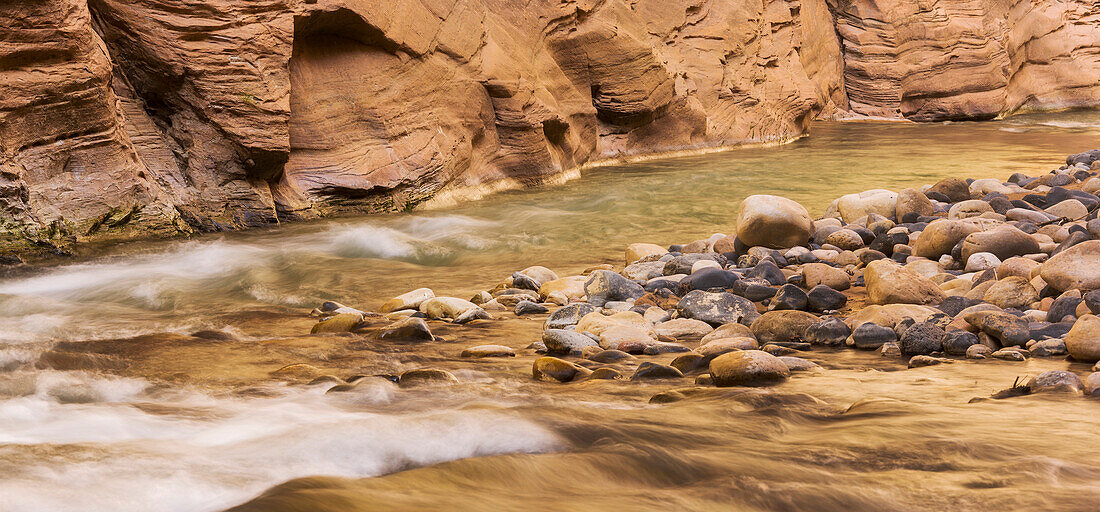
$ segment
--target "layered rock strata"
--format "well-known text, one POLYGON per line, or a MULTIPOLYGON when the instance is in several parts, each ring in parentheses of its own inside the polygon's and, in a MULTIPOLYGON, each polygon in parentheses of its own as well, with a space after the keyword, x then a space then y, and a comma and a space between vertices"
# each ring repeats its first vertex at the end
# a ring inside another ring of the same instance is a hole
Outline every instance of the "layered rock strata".
POLYGON ((141 2, 134 0, 8 1, 0 10, 0 189, 4 246, 24 250, 30 245, 60 252, 80 241, 244 228, 327 214, 393 211, 483 195, 496 189, 553 181, 595 161, 672 151, 787 140, 801 135, 815 116, 848 112, 923 120, 991 117, 1021 108, 1058 108, 1095 105, 1100 95, 1098 8, 1083 0, 1062 2, 973 0, 968 2, 840 0, 751 0, 746 2, 626 0, 544 2, 520 6, 505 0, 304 0, 141 2))

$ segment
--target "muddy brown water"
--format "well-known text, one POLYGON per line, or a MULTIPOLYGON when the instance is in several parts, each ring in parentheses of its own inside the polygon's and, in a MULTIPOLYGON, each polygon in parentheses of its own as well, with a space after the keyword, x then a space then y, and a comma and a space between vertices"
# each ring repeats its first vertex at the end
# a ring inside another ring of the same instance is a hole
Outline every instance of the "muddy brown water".
MULTIPOLYGON (((1098 510, 1100 501, 1100 401, 1047 394, 967 403, 1009 386, 1017 376, 1057 368, 1085 374, 1089 367, 1056 358, 952 364, 909 370, 900 362, 856 351, 811 351, 804 355, 825 368, 768 389, 691 389, 692 379, 555 385, 531 381, 529 344, 538 338, 542 320, 502 315, 500 320, 467 328, 432 322, 443 342, 417 345, 381 343, 366 336, 306 336, 313 321, 304 315, 324 299, 370 309, 396 294, 421 286, 464 298, 529 265, 546 265, 564 276, 596 263, 619 264, 628 242, 680 243, 731 230, 739 199, 756 192, 785 195, 820 213, 838 195, 870 188, 899 188, 933 182, 944 176, 1006 177, 1013 172, 1042 173, 1070 154, 1100 146, 1100 112, 1021 116, 983 124, 817 123, 809 136, 791 144, 593 169, 566 185, 505 193, 451 209, 293 225, 273 230, 113 247, 94 257, 0 280, 0 511, 297 510, 1098 510), (342 395, 274 379, 269 372, 295 362, 343 377, 425 367, 449 369, 462 381, 453 387, 401 389, 379 378, 342 395), (516 347, 517 358, 470 361, 456 357, 464 347, 487 343, 516 347), (224 331, 226 340, 188 336, 203 329, 224 331), (651 396, 677 390, 675 402, 650 404, 651 396)), ((640 361, 668 362, 668 354, 621 364, 628 375, 640 361)))

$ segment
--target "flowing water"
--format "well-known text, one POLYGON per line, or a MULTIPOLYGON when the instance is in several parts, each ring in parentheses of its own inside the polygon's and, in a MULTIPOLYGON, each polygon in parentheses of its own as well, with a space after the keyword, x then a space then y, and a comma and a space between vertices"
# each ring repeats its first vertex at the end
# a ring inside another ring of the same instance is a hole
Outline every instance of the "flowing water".
POLYGON ((1100 111, 1022 116, 983 124, 817 123, 810 136, 786 145, 597 168, 564 185, 505 193, 447 210, 334 220, 181 241, 122 244, 85 261, 24 271, 0 280, 0 511, 219 511, 265 495, 245 510, 1004 510, 1098 510, 1100 501, 1100 403, 1075 397, 1041 396, 967 403, 1009 386, 1017 375, 1067 368, 1084 374, 1089 368, 1057 359, 952 364, 910 371, 870 353, 810 352, 827 370, 767 390, 695 390, 676 403, 650 405, 650 397, 691 383, 594 382, 555 386, 530 380, 531 342, 538 338, 540 321, 510 318, 468 328, 432 324, 446 342, 399 347, 345 336, 305 336, 313 322, 304 314, 325 299, 372 310, 392 295, 426 285, 442 295, 468 296, 529 265, 544 265, 565 276, 597 263, 619 264, 628 242, 681 243, 732 230, 739 199, 758 192, 788 196, 819 214, 836 196, 865 189, 913 186, 951 176, 1007 178, 1012 172, 1039 173, 1057 166, 1066 155, 1100 146, 1100 111), (342 395, 270 379, 267 372, 302 361, 343 377, 429 366, 450 369, 463 382, 446 388, 400 389, 381 379, 342 395), (462 348, 487 342, 518 348, 515 359, 472 362, 455 357, 462 348), (201 330, 221 330, 221 336, 188 337, 201 330))

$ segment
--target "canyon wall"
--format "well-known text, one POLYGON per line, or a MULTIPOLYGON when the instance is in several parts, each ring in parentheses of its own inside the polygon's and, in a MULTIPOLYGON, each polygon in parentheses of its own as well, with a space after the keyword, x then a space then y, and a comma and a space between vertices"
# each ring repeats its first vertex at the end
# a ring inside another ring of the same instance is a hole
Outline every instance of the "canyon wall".
POLYGON ((329 214, 398 211, 425 203, 474 197, 500 188, 543 183, 591 162, 660 152, 788 140, 802 134, 817 115, 904 117, 919 121, 992 117, 1020 110, 1100 105, 1100 2, 1081 0, 546 0, 532 3, 507 0, 15 0, 0 6, 0 246, 63 252, 75 242, 237 229, 329 214))

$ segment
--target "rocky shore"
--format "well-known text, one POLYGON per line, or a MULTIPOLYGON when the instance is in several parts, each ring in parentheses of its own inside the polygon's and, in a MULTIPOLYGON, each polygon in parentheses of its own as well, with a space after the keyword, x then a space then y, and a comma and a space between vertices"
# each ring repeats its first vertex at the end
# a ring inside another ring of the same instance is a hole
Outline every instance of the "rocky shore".
MULTIPOLYGON (((948 178, 932 185, 896 191, 877 189, 841 196, 815 221, 801 204, 779 196, 755 195, 743 200, 737 213, 737 232, 665 247, 647 242, 628 245, 622 267, 595 265, 578 275, 562 276, 540 265, 524 268, 469 299, 439 296, 430 288, 416 289, 387 301, 373 313, 329 301, 311 313, 319 319, 310 334, 349 333, 382 343, 429 343, 443 340, 432 332, 444 327, 461 342, 463 329, 493 330, 493 323, 513 317, 542 319, 542 335, 525 348, 534 355, 530 376, 537 381, 564 383, 597 380, 666 380, 676 388, 653 396, 653 403, 674 400, 699 387, 764 386, 827 370, 820 364, 839 349, 873 351, 892 364, 903 363, 910 368, 968 361, 1022 361, 1036 357, 1066 359, 1067 368, 1024 376, 992 399, 1049 391, 1100 396, 1100 203, 1100 149, 1067 157, 1066 164, 1040 177, 1013 174, 1008 180, 948 178)), ((455 374, 439 368, 420 368, 393 375, 320 376, 296 364, 274 372, 342 392, 379 377, 404 387, 457 382, 455 374)), ((503 343, 462 347, 462 359, 514 357, 519 351, 503 343)))

